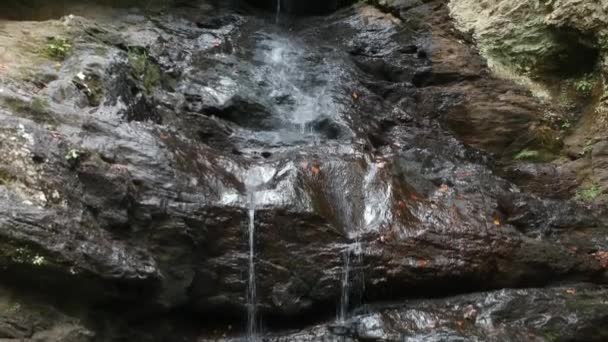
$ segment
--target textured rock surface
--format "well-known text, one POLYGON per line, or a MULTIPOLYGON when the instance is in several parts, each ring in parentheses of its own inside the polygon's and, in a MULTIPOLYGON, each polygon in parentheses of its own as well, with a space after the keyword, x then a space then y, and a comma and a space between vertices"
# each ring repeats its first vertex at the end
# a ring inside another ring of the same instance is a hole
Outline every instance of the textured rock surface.
MULTIPOLYGON (((516 78, 532 87, 537 94, 546 97, 546 103, 558 104, 555 109, 544 109, 544 116, 557 123, 562 133, 557 135, 563 138, 563 151, 558 155, 555 147, 551 153, 558 159, 554 166, 561 174, 569 174, 572 181, 568 182, 573 189, 579 186, 578 193, 588 193, 589 189, 597 189, 604 194, 608 185, 603 167, 606 163, 604 156, 606 117, 606 78, 608 69, 606 48, 608 5, 605 1, 482 1, 452 0, 449 4, 451 14, 455 19, 457 28, 476 42, 480 51, 488 60, 493 69, 511 78, 516 78), (596 157, 590 156, 593 149, 596 157)), ((528 147, 527 150, 539 151, 539 147, 528 147)))
MULTIPOLYGON (((137 9, 82 6, 69 7, 73 15, 46 22, 3 20, 0 43, 0 119, 0 278, 18 300, 26 298, 43 307, 44 325, 39 327, 36 319, 19 324, 29 333, 6 338, 29 338, 39 331, 54 331, 57 341, 165 341, 188 341, 241 331, 247 283, 247 217, 254 186, 259 309, 271 329, 315 324, 333 316, 341 295, 345 251, 352 251, 352 305, 400 300, 413 297, 435 297, 507 287, 537 287, 565 281, 605 283, 607 270, 606 207, 567 200, 572 181, 559 169, 494 163, 494 156, 516 153, 525 147, 548 146, 541 137, 559 135, 554 122, 543 117, 544 105, 522 86, 493 77, 477 52, 459 40, 443 1, 379 1, 377 7, 359 4, 320 18, 294 18, 277 26, 272 15, 200 0, 165 8, 162 13, 137 9), (51 44, 70 50, 62 57, 51 44)), ((489 297, 506 306, 519 298, 548 298, 561 289, 513 292, 472 295, 474 303, 489 297)), ((465 298, 432 301, 450 337, 459 335, 451 305, 465 298)), ((557 331, 588 328, 592 335, 604 302, 592 302, 592 311, 580 323, 557 322, 557 331)), ((375 328, 354 335, 350 330, 377 319, 372 315, 357 317, 345 336, 364 340, 375 328)), ((303 331, 301 341, 332 340, 333 335, 320 326, 317 332, 303 331)), ((409 333, 410 322, 395 319, 395 332, 385 331, 387 341, 409 333)), ((416 316, 403 308, 388 312, 372 307, 381 322, 395 315, 416 316)), ((514 304, 507 312, 534 320, 538 313, 528 301, 522 314, 514 304)), ((559 318, 569 315, 568 306, 558 301, 552 309, 559 318)), ((471 328, 470 340, 491 334, 487 327, 471 328)), ((516 341, 521 331, 505 330, 496 335, 516 341)), ((605 296, 603 287, 580 292, 605 296)), ((544 330, 531 327, 529 333, 540 336, 544 330)))
MULTIPOLYGON (((373 313, 357 315, 343 325, 331 325, 319 326, 295 333, 267 337, 266 341, 604 341, 608 336, 608 330, 602 326, 608 319, 605 312, 607 304, 606 289, 586 286, 562 288, 519 290, 503 290, 495 292, 475 294, 439 300, 411 301, 403 308, 374 308, 373 313)), ((225 341, 216 338, 202 341, 225 341)))
POLYGON ((482 1, 452 0, 450 4, 450 9, 457 22, 460 29, 474 37, 484 54, 499 63, 504 63, 514 67, 519 71, 533 74, 551 73, 555 74, 566 73, 574 73, 587 67, 587 72, 593 69, 599 51, 603 53, 605 36, 605 24, 608 19, 608 5, 604 2, 570 1, 506 1, 494 0, 482 1))

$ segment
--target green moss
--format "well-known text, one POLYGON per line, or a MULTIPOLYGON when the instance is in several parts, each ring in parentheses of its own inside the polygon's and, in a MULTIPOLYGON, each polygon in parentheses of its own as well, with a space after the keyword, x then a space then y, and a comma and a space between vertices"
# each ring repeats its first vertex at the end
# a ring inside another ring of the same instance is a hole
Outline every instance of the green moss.
POLYGON ((557 333, 552 331, 545 331, 543 334, 544 337, 546 341, 554 341, 558 340, 559 336, 561 336, 557 333))
POLYGON ((597 199, 602 193, 604 191, 596 184, 595 184, 585 188, 582 188, 578 190, 575 198, 579 200, 586 201, 593 201, 597 199))
POLYGON ((540 154, 540 152, 535 150, 524 149, 515 155, 514 158, 516 160, 534 160, 539 158, 540 154))
POLYGON ((49 37, 45 47, 43 51, 43 54, 52 59, 59 61, 65 60, 72 50, 72 44, 67 38, 57 37, 49 37))
POLYGON ((15 177, 10 173, 6 170, 0 168, 0 185, 6 185, 11 183, 16 180, 16 177, 15 177))
POLYGON ((134 74, 142 83, 143 88, 147 94, 150 94, 154 88, 160 84, 161 76, 160 69, 151 59, 145 49, 141 48, 129 48, 128 55, 129 63, 134 74))
POLYGON ((87 74, 79 73, 73 80, 74 85, 86 95, 90 106, 96 107, 100 105, 104 94, 103 83, 101 79, 98 75, 91 73, 87 74))
POLYGON ((1 103, 15 114, 32 120, 41 124, 55 124, 57 123, 50 108, 50 106, 47 100, 39 97, 35 98, 29 102, 13 97, 0 98, 1 103))
POLYGON ((589 141, 586 141, 585 145, 583 148, 583 154, 586 155, 590 155, 593 151, 593 141, 591 140, 587 140, 589 141))

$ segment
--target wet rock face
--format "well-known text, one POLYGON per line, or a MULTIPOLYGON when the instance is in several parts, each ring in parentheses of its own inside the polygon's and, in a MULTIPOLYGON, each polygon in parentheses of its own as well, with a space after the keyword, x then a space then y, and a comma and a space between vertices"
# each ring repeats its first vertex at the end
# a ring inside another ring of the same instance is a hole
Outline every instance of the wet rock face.
MULTIPOLYGON (((72 8, 73 16, 47 23, 4 21, 7 39, 1 40, 0 127, 0 283, 10 288, 17 302, 30 298, 43 307, 44 326, 26 318, 15 333, 4 327, 0 314, 0 338, 31 338, 39 331, 64 331, 67 323, 84 337, 95 335, 96 340, 187 341, 240 333, 246 306, 249 210, 254 209, 254 237, 258 308, 270 328, 268 338, 279 341, 386 340, 411 338, 483 340, 489 335, 518 342, 525 333, 541 340, 545 330, 586 332, 582 336, 604 336, 595 323, 604 321, 605 302, 588 298, 606 296, 604 287, 583 287, 481 293, 441 300, 400 302, 413 297, 436 297, 501 288, 542 286, 564 281, 604 283, 607 269, 606 208, 537 195, 548 190, 526 191, 563 175, 540 167, 500 169, 489 154, 530 143, 535 127, 542 126, 539 102, 521 87, 491 76, 482 59, 453 33, 444 2, 382 1, 378 7, 358 4, 325 17, 291 19, 288 29, 261 16, 237 14, 215 3, 202 1, 168 8, 162 14, 103 7, 72 8), (323 325, 286 336, 272 334, 275 328, 312 326, 333 315, 344 291, 345 255, 350 259, 349 310, 368 303, 371 310, 340 326, 323 325), (579 320, 566 320, 576 309, 570 305, 578 298, 585 304, 579 320), (530 175, 517 184, 496 174, 497 167, 504 175, 530 175), (19 45, 26 37, 46 50, 27 50, 19 45), (375 307, 373 303, 394 301, 395 308, 375 307), (543 307, 556 319, 539 320, 543 307), (59 295, 71 297, 62 304, 51 300, 59 295)), ((63 336, 54 341, 80 341, 63 336)))
POLYGON ((371 313, 357 315, 344 324, 324 325, 289 334, 269 336, 267 341, 421 341, 602 341, 608 337, 608 330, 598 325, 605 323, 608 318, 603 312, 606 308, 606 289, 601 287, 584 286, 543 289, 509 290, 455 297, 442 300, 411 301, 407 308, 390 308, 374 307, 371 313))
POLYGON ((286 0, 247 0, 245 1, 255 6, 267 9, 274 10, 279 9, 284 13, 299 15, 321 15, 330 13, 340 8, 356 2, 352 0, 312 0, 308 1, 286 0))

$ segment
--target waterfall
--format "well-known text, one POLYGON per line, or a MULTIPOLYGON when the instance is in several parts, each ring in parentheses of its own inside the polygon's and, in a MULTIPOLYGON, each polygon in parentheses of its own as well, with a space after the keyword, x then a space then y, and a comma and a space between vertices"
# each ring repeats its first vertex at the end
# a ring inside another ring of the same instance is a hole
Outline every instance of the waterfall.
POLYGON ((262 187, 273 178, 276 172, 275 168, 271 165, 258 165, 246 171, 248 172, 244 176, 244 180, 247 198, 248 227, 248 253, 247 288, 246 298, 247 300, 247 331, 246 342, 257 342, 260 325, 260 321, 257 308, 258 310, 256 279, 256 252, 255 245, 256 229, 255 222, 257 205, 263 205, 263 195, 259 195, 263 191, 262 187))
POLYGON ((347 246, 343 252, 343 263, 341 289, 341 300, 337 318, 339 323, 344 324, 349 317, 349 310, 354 301, 352 299, 354 294, 362 292, 364 280, 362 278, 363 275, 355 272, 355 267, 362 265, 362 257, 361 244, 358 237, 355 242, 347 246))
POLYGON ((275 22, 277 24, 279 24, 281 9, 281 1, 283 0, 277 0, 277 6, 275 22))
POLYGON ((248 195, 249 208, 248 209, 248 231, 249 251, 248 280, 247 303, 248 314, 247 341, 249 342, 253 342, 257 341, 257 305, 255 261, 255 190, 251 189, 248 195))
POLYGON ((343 258, 344 260, 342 278, 341 295, 341 299, 338 319, 340 323, 344 323, 347 319, 350 297, 350 283, 351 261, 351 247, 349 246, 343 251, 343 258))

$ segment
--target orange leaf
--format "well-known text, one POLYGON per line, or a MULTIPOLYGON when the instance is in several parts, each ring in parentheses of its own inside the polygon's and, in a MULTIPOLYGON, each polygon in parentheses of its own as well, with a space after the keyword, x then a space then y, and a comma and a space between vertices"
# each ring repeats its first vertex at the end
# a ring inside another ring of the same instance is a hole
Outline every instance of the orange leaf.
POLYGON ((500 220, 499 218, 495 218, 494 221, 493 221, 496 226, 500 226, 501 224, 500 220))
POLYGON ((320 172, 320 168, 317 166, 313 166, 312 165, 311 170, 314 175, 318 175, 320 172))
POLYGON ((428 261, 423 259, 419 259, 418 262, 418 267, 423 268, 424 268, 428 265, 428 261))

